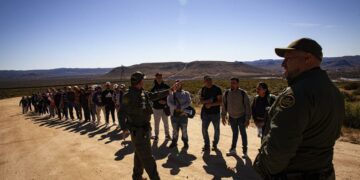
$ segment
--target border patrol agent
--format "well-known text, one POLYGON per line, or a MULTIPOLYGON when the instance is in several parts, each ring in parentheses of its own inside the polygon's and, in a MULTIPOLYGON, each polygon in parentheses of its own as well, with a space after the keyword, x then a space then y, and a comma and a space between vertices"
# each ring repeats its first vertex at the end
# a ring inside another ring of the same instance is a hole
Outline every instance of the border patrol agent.
POLYGON ((166 90, 155 93, 149 93, 143 89, 143 82, 145 75, 139 71, 132 74, 131 79, 131 86, 128 91, 124 95, 123 100, 120 111, 120 119, 123 121, 127 120, 127 127, 131 133, 131 139, 135 149, 133 175, 133 179, 142 179, 143 170, 145 169, 151 179, 160 179, 157 169, 155 160, 152 155, 151 145, 150 140, 151 128, 150 124, 151 114, 153 113, 151 105, 151 101, 157 100, 165 97, 169 94, 169 90, 166 90))
POLYGON ((307 38, 302 38, 292 43, 286 48, 276 48, 275 51, 278 56, 285 58, 282 65, 285 71, 284 74, 288 82, 288 87, 281 93, 268 112, 270 122, 266 128, 268 133, 263 137, 263 141, 259 153, 254 162, 254 169, 265 179, 335 179, 335 174, 332 162, 333 158, 333 149, 335 142, 339 137, 343 119, 345 113, 344 100, 338 89, 330 80, 326 72, 319 68, 323 57, 321 46, 314 40, 307 38))

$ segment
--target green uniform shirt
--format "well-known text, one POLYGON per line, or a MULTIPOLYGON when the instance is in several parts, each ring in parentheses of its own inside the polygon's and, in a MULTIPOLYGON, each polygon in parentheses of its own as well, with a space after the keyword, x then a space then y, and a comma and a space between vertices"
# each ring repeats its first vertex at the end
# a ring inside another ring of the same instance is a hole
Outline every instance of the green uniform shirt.
POLYGON ((315 68, 305 72, 289 83, 289 86, 282 92, 269 110, 269 133, 263 139, 260 151, 254 163, 254 167, 262 176, 273 175, 280 173, 314 171, 332 166, 333 153, 333 149, 335 142, 339 137, 341 128, 345 113, 344 100, 338 89, 331 81, 327 75, 327 73, 319 68, 315 68))
POLYGON ((127 126, 130 130, 131 130, 135 128, 150 128, 151 113, 152 114, 153 113, 152 108, 152 101, 154 101, 165 97, 169 94, 169 90, 166 90, 155 93, 151 93, 146 91, 142 89, 138 89, 134 88, 131 87, 124 95, 120 110, 120 117, 119 115, 120 120, 125 120, 126 118, 127 126))

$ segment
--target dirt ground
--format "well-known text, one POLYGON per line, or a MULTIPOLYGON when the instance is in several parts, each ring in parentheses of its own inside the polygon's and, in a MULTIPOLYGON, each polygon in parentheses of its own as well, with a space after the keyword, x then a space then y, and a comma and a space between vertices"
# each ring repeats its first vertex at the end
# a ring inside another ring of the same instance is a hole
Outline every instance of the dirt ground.
MULTIPOLYGON (((23 115, 18 104, 19 98, 0 100, 0 180, 33 179, 131 179, 133 164, 133 149, 128 138, 123 143, 120 132, 114 127, 106 128, 102 126, 98 128, 93 128, 89 125, 71 121, 62 121, 54 119, 48 119, 44 116, 37 116, 30 113, 23 115)), ((183 144, 180 140, 178 149, 170 150, 165 147, 171 143, 164 141, 164 134, 161 123, 159 144, 153 144, 153 154, 156 160, 161 179, 260 179, 251 167, 252 161, 256 155, 260 144, 256 134, 256 129, 252 127, 248 128, 249 154, 250 159, 244 159, 240 157, 227 157, 226 153, 231 143, 231 127, 221 125, 221 133, 219 147, 220 151, 213 151, 208 154, 203 154, 201 150, 203 143, 201 131, 201 123, 198 117, 189 121, 188 129, 190 147, 187 152, 180 150, 183 144)), ((337 179, 358 179, 360 175, 360 145, 338 141, 335 147, 334 163, 337 176, 337 179)), ((239 137, 238 146, 238 152, 241 152, 241 140, 239 137)), ((213 135, 212 127, 210 126, 210 135, 213 135)), ((148 176, 144 172, 144 177, 148 176)))

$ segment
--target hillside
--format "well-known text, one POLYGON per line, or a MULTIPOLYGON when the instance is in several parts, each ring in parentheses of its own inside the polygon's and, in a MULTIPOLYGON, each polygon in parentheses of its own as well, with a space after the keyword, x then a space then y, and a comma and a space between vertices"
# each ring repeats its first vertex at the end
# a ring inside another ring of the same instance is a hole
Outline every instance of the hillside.
POLYGON ((201 78, 205 75, 210 75, 217 78, 227 78, 233 76, 257 76, 270 74, 270 72, 241 62, 210 61, 195 61, 187 63, 178 62, 158 63, 145 63, 131 66, 127 67, 117 67, 105 75, 111 77, 117 76, 124 78, 129 77, 133 72, 137 71, 141 71, 151 77, 157 72, 161 72, 165 78, 172 79, 197 79, 201 78))
POLYGON ((102 75, 110 71, 113 68, 56 68, 58 69, 38 70, 0 70, 0 79, 38 79, 51 78, 66 77, 83 76, 98 75, 102 75))
MULTIPOLYGON (((360 75, 358 72, 360 71, 360 57, 358 54, 357 56, 353 56, 333 57, 325 57, 321 63, 321 67, 325 70, 327 70, 330 74, 334 74, 333 75, 337 73, 338 75, 349 74, 359 77, 360 75)), ((281 66, 282 60, 278 60, 269 59, 265 60, 261 60, 245 62, 246 64, 254 66, 260 68, 269 70, 274 73, 278 74, 282 72, 282 68, 281 66)))

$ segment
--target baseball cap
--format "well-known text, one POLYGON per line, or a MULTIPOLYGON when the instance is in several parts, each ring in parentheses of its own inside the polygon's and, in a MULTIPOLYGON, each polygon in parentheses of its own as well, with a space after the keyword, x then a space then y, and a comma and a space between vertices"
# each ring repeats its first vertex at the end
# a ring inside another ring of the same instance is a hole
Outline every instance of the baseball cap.
POLYGON ((131 82, 132 84, 136 84, 140 82, 142 80, 146 78, 145 74, 141 73, 143 72, 138 71, 134 73, 131 75, 131 82))
POLYGON ((290 44, 287 48, 275 48, 275 53, 279 56, 284 58, 285 52, 290 51, 296 50, 305 52, 310 53, 316 57, 321 61, 323 57, 322 48, 315 40, 308 38, 303 38, 296 40, 290 44))

